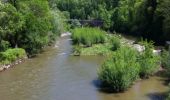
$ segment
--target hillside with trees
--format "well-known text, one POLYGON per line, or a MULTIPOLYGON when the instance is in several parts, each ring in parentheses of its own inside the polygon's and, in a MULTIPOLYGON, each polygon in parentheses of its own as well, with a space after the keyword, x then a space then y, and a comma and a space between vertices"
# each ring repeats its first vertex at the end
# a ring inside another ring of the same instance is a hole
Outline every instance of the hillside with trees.
POLYGON ((170 7, 169 8, 170 1, 168 0, 118 0, 57 0, 56 3, 58 8, 62 11, 68 16, 72 19, 77 19, 82 20, 86 19, 91 20, 103 21, 103 23, 102 28, 106 30, 120 32, 120 33, 129 34, 136 36, 142 36, 153 40, 157 42, 162 42, 170 39, 170 24, 169 26, 170 20, 170 11, 169 13, 170 7))

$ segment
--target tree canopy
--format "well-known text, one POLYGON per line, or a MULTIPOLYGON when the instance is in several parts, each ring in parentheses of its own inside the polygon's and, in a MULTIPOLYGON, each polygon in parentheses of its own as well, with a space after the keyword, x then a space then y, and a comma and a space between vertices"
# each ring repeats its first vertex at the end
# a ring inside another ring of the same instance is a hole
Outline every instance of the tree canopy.
POLYGON ((9 48, 12 48, 17 47, 24 48, 30 55, 35 54, 39 52, 45 46, 54 41, 56 36, 63 30, 64 30, 65 25, 62 19, 63 16, 59 10, 57 9, 52 8, 47 0, 4 0, 0 2, 0 45, 1 49, 0 51, 3 51, 9 48))
POLYGON ((165 40, 163 41, 170 39, 170 35, 169 37, 170 31, 169 16, 170 12, 169 11, 169 7, 170 1, 168 0, 52 0, 55 1, 58 8, 62 11, 67 11, 69 14, 71 19, 83 19, 94 20, 94 19, 103 21, 104 22, 102 26, 102 28, 106 30, 119 32, 138 36, 142 36, 147 38, 152 39, 158 42, 165 40))

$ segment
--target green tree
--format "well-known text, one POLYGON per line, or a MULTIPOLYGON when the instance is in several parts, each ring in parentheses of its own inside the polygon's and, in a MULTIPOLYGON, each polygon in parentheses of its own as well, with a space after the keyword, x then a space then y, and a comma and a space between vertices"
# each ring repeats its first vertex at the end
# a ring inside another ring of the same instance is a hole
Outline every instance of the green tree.
POLYGON ((25 22, 24 21, 22 14, 21 14, 17 11, 15 7, 14 7, 10 4, 2 4, 0 1, 0 35, 1 39, 0 40, 4 40, 3 39, 10 42, 11 46, 13 47, 17 46, 17 43, 20 36, 19 36, 18 32, 22 29, 25 22))
POLYGON ((163 36, 166 40, 170 39, 170 11, 169 13, 170 9, 170 5, 169 7, 170 3, 170 1, 168 0, 159 0, 158 5, 159 3, 157 10, 157 14, 161 20, 162 22, 162 26, 163 30, 162 28, 163 32, 163 36))
POLYGON ((49 6, 47 1, 41 0, 31 0, 27 1, 23 1, 19 3, 19 11, 24 15, 26 22, 25 26, 23 30, 23 32, 26 32, 21 36, 22 40, 20 42, 20 46, 26 49, 26 51, 30 53, 30 54, 34 54, 39 52, 43 47, 44 46, 48 44, 49 40, 48 36, 48 32, 49 32, 51 28, 51 24, 50 20, 51 18, 49 6))

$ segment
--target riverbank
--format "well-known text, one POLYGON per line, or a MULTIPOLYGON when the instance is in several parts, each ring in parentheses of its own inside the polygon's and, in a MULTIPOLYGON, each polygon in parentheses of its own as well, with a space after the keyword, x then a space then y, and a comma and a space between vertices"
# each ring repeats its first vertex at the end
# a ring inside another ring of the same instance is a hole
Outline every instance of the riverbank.
MULTIPOLYGON (((116 34, 107 34, 106 37, 106 42, 102 44, 95 44, 90 47, 78 46, 80 47, 73 46, 75 47, 73 53, 73 55, 86 56, 92 56, 101 55, 106 56, 112 54, 110 53, 114 53, 113 52, 112 48, 113 46, 111 42, 112 37, 115 37, 120 39, 120 43, 121 43, 120 45, 124 46, 128 46, 133 48, 139 52, 141 52, 146 48, 137 42, 139 40, 135 39, 132 40, 128 38, 123 36, 124 35, 116 34)), ((161 51, 160 49, 155 49, 157 48, 153 49, 153 53, 159 55, 160 55, 161 51)))
POLYGON ((9 64, 1 65, 0 66, 0 72, 8 69, 14 67, 19 64, 24 62, 24 61, 28 59, 28 57, 23 57, 25 58, 19 59, 9 64))
POLYGON ((0 52, 0 71, 2 71, 10 68, 22 62, 26 59, 28 58, 26 53, 24 49, 20 48, 16 48, 12 49, 7 49, 6 51, 2 52, 0 52))
POLYGON ((165 79, 161 77, 152 77, 148 79, 144 80, 140 80, 140 81, 136 83, 126 91, 122 93, 109 93, 102 90, 98 85, 98 81, 96 80, 97 76, 97 68, 102 64, 106 57, 100 56, 70 56, 72 49, 71 42, 69 37, 63 37, 58 39, 58 48, 50 48, 40 54, 36 57, 26 61, 18 65, 13 69, 0 73, 0 81, 1 79, 0 86, 1 90, 0 92, 0 96, 2 100, 56 100, 125 100, 123 99, 130 100, 163 100, 164 96, 160 95, 169 90, 168 86, 164 85, 165 79))
MULTIPOLYGON (((25 50, 21 48, 14 48, 12 49, 8 49, 5 51, 4 52, 0 52, 0 72, 16 66, 17 65, 22 63, 29 58, 31 58, 37 55, 27 56, 27 55, 25 50)), ((47 50, 46 49, 54 47, 57 48, 59 44, 58 45, 58 41, 56 44, 50 45, 42 48, 42 52, 41 53, 43 53, 43 51, 47 50)), ((62 33, 58 39, 64 37, 69 36, 72 34, 68 32, 64 32, 66 33, 62 33)))

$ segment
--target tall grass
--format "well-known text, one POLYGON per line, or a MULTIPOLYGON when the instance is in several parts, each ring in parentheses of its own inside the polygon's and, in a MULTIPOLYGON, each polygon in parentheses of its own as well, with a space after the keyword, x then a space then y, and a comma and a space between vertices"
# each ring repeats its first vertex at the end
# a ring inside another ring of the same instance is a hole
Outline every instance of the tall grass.
POLYGON ((104 63, 99 69, 98 74, 99 78, 103 83, 105 85, 109 87, 109 89, 110 89, 115 92, 119 92, 125 90, 138 78, 139 72, 139 63, 137 61, 137 55, 136 51, 128 47, 123 47, 118 50, 107 60, 104 63))
POLYGON ((121 41, 119 37, 115 35, 111 37, 110 42, 112 45, 112 50, 114 51, 120 48, 121 44, 121 41))
POLYGON ((154 48, 153 43, 152 41, 148 42, 147 40, 143 41, 143 40, 139 43, 145 47, 145 50, 141 53, 143 54, 139 55, 139 60, 138 60, 140 64, 140 74, 141 78, 147 78, 151 75, 152 75, 159 70, 160 65, 159 63, 160 57, 156 55, 153 54, 153 50, 154 48))
POLYGON ((168 51, 164 49, 162 53, 161 54, 161 61, 162 67, 163 67, 167 69, 169 69, 170 65, 170 51, 168 51))
POLYGON ((25 57, 26 57, 26 53, 24 49, 18 48, 14 48, 16 49, 9 49, 4 52, 1 52, 0 55, 0 64, 9 64, 17 60, 17 59, 21 59, 25 57))
MULTIPOLYGON (((162 66, 166 71, 165 75, 166 74, 169 78, 170 74, 169 71, 170 73, 170 49, 169 51, 165 50, 163 50, 163 52, 161 54, 161 64, 162 66)), ((170 94, 169 97, 170 99, 170 94)))
POLYGON ((92 46, 94 44, 100 43, 104 43, 105 41, 105 36, 106 32, 103 31, 98 28, 91 28, 85 27, 87 28, 77 28, 72 31, 73 34, 72 35, 73 43, 77 45, 84 44, 82 45, 88 46, 92 46))

